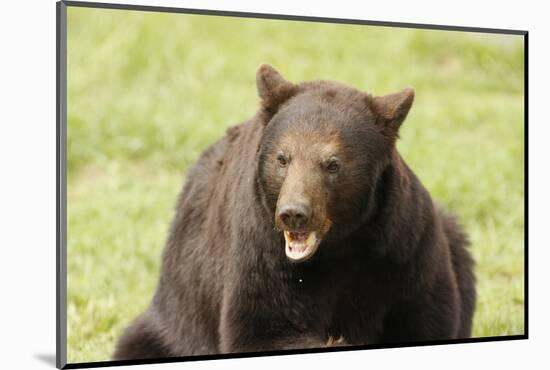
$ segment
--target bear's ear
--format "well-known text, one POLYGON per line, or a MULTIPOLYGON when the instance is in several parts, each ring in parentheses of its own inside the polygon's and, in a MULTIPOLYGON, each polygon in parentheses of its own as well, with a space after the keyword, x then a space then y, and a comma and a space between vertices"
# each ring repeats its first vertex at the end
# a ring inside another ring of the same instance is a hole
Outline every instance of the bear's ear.
POLYGON ((258 69, 256 77, 258 93, 261 99, 261 104, 264 111, 270 116, 276 113, 278 107, 296 93, 297 86, 286 80, 271 66, 267 64, 262 64, 258 69))
POLYGON ((405 119, 413 103, 415 93, 413 88, 408 87, 396 93, 372 98, 372 107, 377 117, 377 122, 383 126, 384 130, 388 130, 390 134, 397 135, 397 132, 402 123, 405 119))

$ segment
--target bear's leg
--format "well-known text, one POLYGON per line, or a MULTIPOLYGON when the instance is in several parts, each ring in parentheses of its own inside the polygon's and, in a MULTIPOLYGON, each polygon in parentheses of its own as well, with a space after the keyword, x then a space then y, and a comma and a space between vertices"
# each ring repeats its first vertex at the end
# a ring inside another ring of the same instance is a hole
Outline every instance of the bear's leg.
POLYGON ((294 349, 317 348, 335 345, 321 328, 320 323, 324 321, 319 318, 319 313, 315 308, 296 305, 289 307, 282 306, 278 304, 282 299, 275 298, 276 294, 285 294, 284 289, 277 292, 254 291, 255 293, 240 291, 240 287, 232 286, 236 289, 232 292, 225 292, 221 313, 219 332, 220 338, 220 349, 222 353, 237 353, 294 349), (254 297, 253 301, 248 297, 254 297))
POLYGON ((473 271, 473 259, 466 247, 467 243, 463 235, 455 231, 457 230, 452 230, 448 232, 448 237, 450 241, 453 261, 453 265, 457 278, 457 283, 459 288, 461 301, 461 323, 458 338, 471 338, 473 316, 474 314, 476 298, 475 281, 475 277, 473 271))
POLYGON ((321 334, 317 334, 309 331, 303 332, 299 332, 292 328, 288 327, 283 327, 286 320, 279 317, 273 317, 269 319, 265 316, 265 321, 257 316, 245 318, 243 315, 242 320, 232 321, 226 317, 222 321, 220 328, 220 347, 222 353, 240 353, 260 351, 269 351, 295 349, 318 348, 329 346, 340 345, 340 342, 331 341, 328 337, 324 339, 321 334))
POLYGON ((381 339, 381 343, 400 343, 452 339, 457 338, 459 333, 461 311, 459 294, 456 284, 452 284, 452 276, 446 272, 435 284, 432 291, 426 293, 422 296, 413 301, 401 302, 391 309, 384 321, 384 327, 381 339))
POLYGON ((118 342, 113 357, 114 360, 145 359, 170 357, 170 354, 163 344, 159 331, 156 329, 151 320, 148 311, 135 320, 125 331, 118 342))

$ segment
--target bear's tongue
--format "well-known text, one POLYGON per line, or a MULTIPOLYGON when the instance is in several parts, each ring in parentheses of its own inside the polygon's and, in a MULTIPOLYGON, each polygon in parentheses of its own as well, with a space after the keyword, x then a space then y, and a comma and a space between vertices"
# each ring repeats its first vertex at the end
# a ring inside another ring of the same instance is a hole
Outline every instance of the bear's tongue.
POLYGON ((305 260, 311 256, 315 252, 317 245, 317 240, 315 232, 294 232, 284 231, 285 241, 285 250, 287 257, 291 260, 296 262, 300 262, 305 260))

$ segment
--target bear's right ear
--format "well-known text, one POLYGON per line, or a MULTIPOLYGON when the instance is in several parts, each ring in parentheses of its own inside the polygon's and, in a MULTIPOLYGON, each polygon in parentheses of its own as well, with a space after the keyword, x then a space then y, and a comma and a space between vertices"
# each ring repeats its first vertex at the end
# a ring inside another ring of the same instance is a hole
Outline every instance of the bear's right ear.
POLYGON ((261 105, 264 111, 269 117, 275 114, 279 106, 295 94, 297 90, 297 86, 283 78, 280 73, 276 71, 273 67, 267 64, 262 64, 257 71, 256 78, 258 93, 261 99, 261 105))

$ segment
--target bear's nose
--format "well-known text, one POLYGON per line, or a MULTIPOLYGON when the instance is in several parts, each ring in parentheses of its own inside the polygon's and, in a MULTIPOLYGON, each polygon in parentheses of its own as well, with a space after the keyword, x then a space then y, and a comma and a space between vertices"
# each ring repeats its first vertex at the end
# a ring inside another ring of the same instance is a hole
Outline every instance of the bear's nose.
POLYGON ((297 230, 307 225, 310 219, 311 215, 311 211, 308 207, 301 203, 285 204, 280 210, 278 216, 285 227, 291 230, 297 230))

